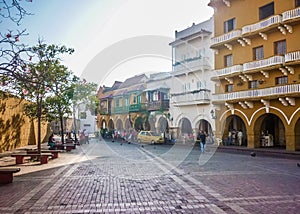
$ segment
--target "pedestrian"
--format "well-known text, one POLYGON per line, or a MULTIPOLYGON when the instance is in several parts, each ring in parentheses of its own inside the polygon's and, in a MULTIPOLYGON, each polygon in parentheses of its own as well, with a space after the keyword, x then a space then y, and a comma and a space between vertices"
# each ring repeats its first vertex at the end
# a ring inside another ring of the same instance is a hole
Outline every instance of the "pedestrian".
POLYGON ((242 145, 243 135, 243 134, 242 130, 239 130, 239 132, 237 134, 238 142, 240 147, 242 145))
POLYGON ((201 130, 198 135, 198 139, 200 140, 200 146, 201 152, 202 152, 204 153, 206 149, 206 134, 205 132, 201 130))
POLYGON ((85 138, 85 143, 88 144, 89 144, 89 134, 88 130, 84 129, 83 133, 85 138))
POLYGON ((228 133, 228 145, 231 145, 232 143, 232 133, 230 130, 228 133))
POLYGON ((49 150, 50 149, 51 150, 55 148, 55 143, 54 134, 53 133, 49 136, 48 141, 48 146, 50 146, 49 150))

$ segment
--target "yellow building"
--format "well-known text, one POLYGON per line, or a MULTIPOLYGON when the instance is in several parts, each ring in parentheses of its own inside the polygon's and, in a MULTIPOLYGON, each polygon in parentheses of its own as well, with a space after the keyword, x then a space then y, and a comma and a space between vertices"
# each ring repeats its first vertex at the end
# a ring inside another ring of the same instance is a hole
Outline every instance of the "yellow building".
POLYGON ((276 147, 292 151, 300 149, 300 65, 300 0, 261 0, 257 1, 249 0, 211 0, 209 4, 214 10, 215 34, 211 42, 211 47, 215 52, 215 69, 212 79, 216 84, 216 92, 213 98, 213 104, 217 107, 216 122, 216 136, 222 139, 224 144, 242 145, 250 148, 265 147, 276 147), (243 132, 242 142, 237 140, 237 131, 243 132))

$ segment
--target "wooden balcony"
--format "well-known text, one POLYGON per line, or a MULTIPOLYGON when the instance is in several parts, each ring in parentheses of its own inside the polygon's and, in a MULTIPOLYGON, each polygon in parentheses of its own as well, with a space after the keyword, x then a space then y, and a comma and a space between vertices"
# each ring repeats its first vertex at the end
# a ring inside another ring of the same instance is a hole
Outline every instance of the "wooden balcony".
POLYGON ((300 20, 300 7, 299 7, 297 8, 296 8, 292 10, 287 11, 283 13, 282 14, 282 22, 284 23, 299 22, 300 20))
POLYGON ((146 104, 144 103, 140 103, 136 104, 131 104, 129 107, 129 112, 141 112, 146 110, 146 104))
POLYGON ((223 102, 231 100, 257 100, 266 97, 271 100, 272 96, 277 97, 279 96, 277 95, 290 95, 297 94, 299 97, 300 88, 300 84, 292 84, 290 85, 279 86, 262 89, 251 90, 243 91, 228 93, 220 94, 216 94, 212 95, 213 102, 223 102))
POLYGON ((125 114, 129 112, 129 106, 121 106, 119 107, 114 107, 113 113, 116 114, 125 114))
POLYGON ((249 25, 242 27, 242 35, 245 36, 258 33, 259 32, 265 32, 269 30, 271 28, 275 28, 280 24, 282 20, 282 16, 280 15, 274 15, 257 23, 249 25))
POLYGON ((234 30, 227 33, 217 37, 212 38, 211 41, 211 48, 217 48, 219 46, 230 43, 237 43, 238 38, 240 38, 242 33, 242 31, 240 30, 234 30))
POLYGON ((100 109, 100 114, 103 115, 110 115, 111 114, 111 110, 112 109, 103 107, 101 108, 100 109))
POLYGON ((285 62, 288 64, 296 64, 300 63, 300 51, 296 51, 294 52, 286 53, 285 56, 285 62))
POLYGON ((243 71, 243 66, 241 65, 235 65, 233 66, 227 67, 222 69, 214 70, 214 73, 211 79, 214 80, 218 80, 220 78, 231 75, 235 73, 239 73, 243 71))
POLYGON ((255 61, 253 61, 246 63, 243 64, 243 71, 245 72, 250 71, 267 70, 273 69, 273 68, 277 66, 281 66, 285 61, 285 57, 283 56, 274 56, 266 59, 255 61))
POLYGON ((162 101, 154 101, 147 103, 147 110, 149 111, 164 110, 168 110, 169 108, 169 100, 164 100, 162 101))

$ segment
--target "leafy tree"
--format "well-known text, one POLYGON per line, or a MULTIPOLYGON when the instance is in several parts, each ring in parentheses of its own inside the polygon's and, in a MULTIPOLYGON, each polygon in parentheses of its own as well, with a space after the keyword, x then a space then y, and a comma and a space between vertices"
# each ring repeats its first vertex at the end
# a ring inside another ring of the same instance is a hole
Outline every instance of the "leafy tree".
MULTIPOLYGON (((72 113, 72 108, 71 108, 74 91, 75 86, 79 79, 78 77, 73 75, 70 71, 68 71, 66 67, 62 65, 56 65, 56 75, 53 79, 52 91, 54 95, 46 98, 47 114, 49 122, 55 120, 58 118, 60 122, 61 132, 64 133, 64 125, 63 123, 65 118, 72 113)), ((61 142, 64 143, 64 135, 62 133, 61 137, 61 142)))
POLYGON ((99 101, 96 96, 97 86, 97 84, 95 83, 86 82, 85 78, 83 80, 79 82, 75 85, 72 106, 73 104, 73 115, 74 123, 73 121, 75 133, 75 138, 76 142, 78 140, 76 134, 77 129, 78 129, 76 124, 77 119, 76 118, 76 114, 79 110, 79 106, 84 104, 86 108, 89 109, 92 114, 95 114, 95 110, 99 104, 99 101))
POLYGON ((60 65, 60 61, 59 56, 62 54, 72 54, 74 50, 63 46, 51 45, 47 45, 39 41, 37 45, 29 49, 33 56, 32 62, 26 65, 22 66, 22 72, 16 72, 14 76, 9 76, 13 89, 17 91, 22 91, 22 96, 31 101, 29 104, 25 105, 25 112, 29 117, 33 119, 37 119, 38 127, 38 134, 37 138, 38 142, 38 150, 40 153, 41 147, 41 124, 43 121, 47 121, 49 115, 48 112, 49 108, 47 108, 45 98, 54 96, 53 86, 57 82, 58 76, 62 75, 60 72, 66 69, 60 65))

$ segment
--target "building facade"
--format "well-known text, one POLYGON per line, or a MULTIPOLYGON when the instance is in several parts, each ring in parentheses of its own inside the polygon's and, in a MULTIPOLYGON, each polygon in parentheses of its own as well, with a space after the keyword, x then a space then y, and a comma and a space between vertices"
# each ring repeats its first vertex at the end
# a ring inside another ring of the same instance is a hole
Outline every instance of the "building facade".
POLYGON ((173 58, 172 81, 170 91, 170 113, 172 120, 172 128, 176 131, 177 135, 181 140, 194 142, 196 136, 199 130, 205 131, 209 136, 213 137, 215 130, 215 111, 212 103, 211 96, 214 91, 214 85, 211 80, 211 76, 214 63, 214 53, 210 48, 211 39, 213 35, 213 17, 208 20, 198 24, 193 24, 192 26, 181 31, 175 31, 175 40, 170 44, 172 48, 173 58))
POLYGON ((215 68, 213 78, 216 92, 213 96, 213 102, 216 108, 216 135, 225 143, 246 146, 250 148, 265 147, 277 147, 292 151, 300 149, 300 96, 300 65, 300 24, 300 0, 294 0, 262 0, 258 1, 244 0, 211 0, 209 4, 214 10, 215 34, 210 47, 215 51, 215 68), (237 142, 236 138, 238 130, 243 133, 242 142, 237 142))

